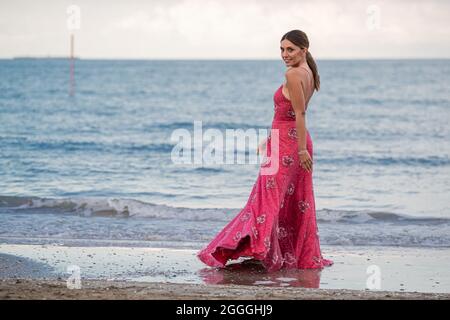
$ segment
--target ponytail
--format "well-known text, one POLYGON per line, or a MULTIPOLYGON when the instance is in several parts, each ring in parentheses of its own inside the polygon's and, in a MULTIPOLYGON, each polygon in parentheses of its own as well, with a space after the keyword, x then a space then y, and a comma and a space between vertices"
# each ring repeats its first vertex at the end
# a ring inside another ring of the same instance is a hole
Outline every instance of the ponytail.
POLYGON ((319 91, 320 87, 320 77, 318 73, 318 69, 314 59, 308 49, 306 56, 306 58, 308 65, 313 73, 314 79, 314 86, 317 91, 319 91))

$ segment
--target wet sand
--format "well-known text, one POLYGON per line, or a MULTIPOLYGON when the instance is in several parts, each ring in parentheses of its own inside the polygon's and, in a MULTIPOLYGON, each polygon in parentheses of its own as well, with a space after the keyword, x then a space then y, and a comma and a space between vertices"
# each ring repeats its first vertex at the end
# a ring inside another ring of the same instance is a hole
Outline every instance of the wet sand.
POLYGON ((360 300, 370 300, 374 299, 395 300, 421 299, 446 300, 450 299, 450 294, 373 291, 367 291, 340 289, 318 289, 287 287, 276 287, 233 285, 217 285, 137 282, 92 280, 84 281, 81 289, 68 289, 65 281, 47 280, 10 280, 0 280, 0 299, 70 299, 135 300, 147 300, 159 299, 170 300, 174 299, 179 300, 289 300, 297 299, 306 300, 341 300, 345 299, 360 300))
POLYGON ((115 247, 73 247, 53 245, 24 245, 0 244, 0 299, 7 299, 282 299, 450 299, 450 249, 375 247, 344 247, 322 246, 324 257, 333 259, 335 264, 322 270, 283 270, 269 274, 258 265, 233 263, 224 269, 210 268, 201 263, 195 256, 196 250, 177 249, 115 247), (76 275, 79 274, 79 289, 72 289, 76 275))

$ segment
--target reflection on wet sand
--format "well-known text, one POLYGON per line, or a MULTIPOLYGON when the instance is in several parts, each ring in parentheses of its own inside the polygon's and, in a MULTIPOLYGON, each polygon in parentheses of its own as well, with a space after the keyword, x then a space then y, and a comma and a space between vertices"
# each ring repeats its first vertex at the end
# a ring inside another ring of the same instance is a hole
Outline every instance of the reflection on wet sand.
POLYGON ((225 284, 248 285, 259 285, 279 287, 294 287, 315 288, 319 288, 320 283, 321 269, 284 269, 274 272, 267 272, 262 265, 256 263, 244 261, 245 262, 228 264, 225 268, 204 268, 198 271, 200 278, 207 284, 225 284))

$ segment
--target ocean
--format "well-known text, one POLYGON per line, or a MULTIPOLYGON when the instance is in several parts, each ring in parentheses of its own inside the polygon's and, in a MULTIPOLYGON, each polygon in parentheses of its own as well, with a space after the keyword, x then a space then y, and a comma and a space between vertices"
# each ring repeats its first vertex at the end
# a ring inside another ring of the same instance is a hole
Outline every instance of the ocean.
MULTIPOLYGON (((281 60, 75 60, 75 94, 70 95, 70 61, 65 59, 12 59, 0 61, 0 243, 82 245, 114 245, 152 247, 201 248, 244 206, 257 176, 259 165, 254 163, 234 164, 176 164, 170 156, 176 143, 170 138, 177 128, 193 132, 194 121, 201 121, 203 130, 214 129, 224 132, 228 129, 269 129, 273 115, 273 94, 284 81, 285 67, 281 60)), ((315 93, 308 106, 307 125, 314 144, 314 189, 321 244, 332 245, 423 247, 450 247, 450 60, 317 60, 321 81, 321 90, 315 93)), ((247 155, 256 152, 254 145, 247 148, 237 148, 235 153, 247 155)))

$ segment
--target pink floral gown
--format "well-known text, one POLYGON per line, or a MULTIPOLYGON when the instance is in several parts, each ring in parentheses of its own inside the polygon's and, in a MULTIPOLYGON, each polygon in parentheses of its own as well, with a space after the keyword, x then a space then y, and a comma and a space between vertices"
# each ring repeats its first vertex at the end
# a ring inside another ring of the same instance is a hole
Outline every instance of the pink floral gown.
MULTIPOLYGON (((228 261, 244 257, 250 257, 261 261, 266 271, 275 271, 282 268, 313 269, 321 268, 332 265, 333 261, 322 258, 316 220, 315 201, 313 187, 312 172, 308 172, 299 165, 295 115, 291 103, 282 92, 282 84, 274 94, 274 116, 271 129, 278 129, 278 150, 271 161, 262 164, 255 183, 245 206, 214 238, 208 245, 197 253, 197 257, 204 263, 213 267, 224 267, 228 261), (270 174, 262 174, 261 169, 271 164, 274 159, 278 161, 278 170, 270 174)), ((305 96, 307 105, 314 91, 314 84, 311 70, 307 68, 310 83, 305 96)), ((267 141, 267 157, 272 157, 272 151, 273 130, 267 141)), ((313 158, 313 143, 307 130, 307 149, 313 158)))

